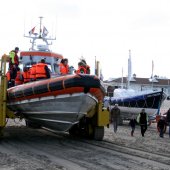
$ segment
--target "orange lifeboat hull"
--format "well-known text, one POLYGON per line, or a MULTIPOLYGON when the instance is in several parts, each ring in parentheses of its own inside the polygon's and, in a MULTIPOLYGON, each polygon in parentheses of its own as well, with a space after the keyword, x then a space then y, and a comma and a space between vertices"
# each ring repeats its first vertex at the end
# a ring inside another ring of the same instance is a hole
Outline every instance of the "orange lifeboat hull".
POLYGON ((86 116, 89 111, 96 106, 98 102, 103 100, 105 94, 105 90, 100 81, 96 76, 90 75, 84 75, 78 74, 80 75, 69 75, 58 77, 48 79, 29 83, 21 85, 8 89, 8 107, 12 110, 21 114, 28 120, 32 121, 42 126, 56 130, 61 131, 67 131, 75 124, 79 122, 82 117, 86 116))

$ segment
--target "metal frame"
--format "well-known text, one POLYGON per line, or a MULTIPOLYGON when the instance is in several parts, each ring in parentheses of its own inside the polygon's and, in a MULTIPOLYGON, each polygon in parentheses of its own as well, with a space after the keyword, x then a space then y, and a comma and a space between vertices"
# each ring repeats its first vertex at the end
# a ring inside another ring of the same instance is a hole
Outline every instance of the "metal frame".
POLYGON ((3 134, 3 130, 6 125, 6 118, 15 118, 15 117, 14 113, 8 110, 7 107, 7 85, 6 68, 6 64, 7 60, 9 57, 9 56, 4 54, 1 59, 0 62, 1 62, 0 73, 0 136, 4 135, 3 134))

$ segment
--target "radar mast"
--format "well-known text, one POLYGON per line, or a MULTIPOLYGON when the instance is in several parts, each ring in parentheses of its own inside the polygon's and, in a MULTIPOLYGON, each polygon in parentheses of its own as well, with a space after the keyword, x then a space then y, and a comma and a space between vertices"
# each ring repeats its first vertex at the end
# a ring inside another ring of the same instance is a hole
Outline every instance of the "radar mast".
POLYGON ((29 38, 30 38, 31 48, 28 50, 32 51, 34 50, 43 51, 50 51, 49 49, 49 45, 52 45, 52 41, 57 39, 55 38, 47 37, 48 33, 49 33, 45 26, 42 25, 42 21, 43 17, 41 16, 38 18, 40 19, 39 26, 39 30, 40 31, 36 32, 36 27, 38 26, 33 27, 29 32, 29 35, 25 35, 24 33, 24 37, 29 38), (45 45, 40 44, 36 45, 36 41, 38 40, 43 40, 41 41, 45 42, 45 45), (37 47, 37 49, 34 48, 37 47))

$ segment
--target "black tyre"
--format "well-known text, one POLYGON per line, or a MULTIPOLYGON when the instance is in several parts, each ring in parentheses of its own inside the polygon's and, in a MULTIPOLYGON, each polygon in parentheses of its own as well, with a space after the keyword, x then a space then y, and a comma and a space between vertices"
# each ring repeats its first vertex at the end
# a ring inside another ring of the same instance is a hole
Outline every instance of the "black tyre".
POLYGON ((104 134, 104 127, 102 126, 98 126, 94 128, 94 139, 97 140, 103 140, 104 134))
POLYGON ((29 120, 25 120, 26 124, 26 126, 30 128, 37 129, 41 128, 41 125, 38 124, 34 122, 29 120))
POLYGON ((69 128, 69 134, 73 136, 76 136, 80 134, 80 133, 77 123, 75 126, 74 124, 71 128, 70 130, 69 128))

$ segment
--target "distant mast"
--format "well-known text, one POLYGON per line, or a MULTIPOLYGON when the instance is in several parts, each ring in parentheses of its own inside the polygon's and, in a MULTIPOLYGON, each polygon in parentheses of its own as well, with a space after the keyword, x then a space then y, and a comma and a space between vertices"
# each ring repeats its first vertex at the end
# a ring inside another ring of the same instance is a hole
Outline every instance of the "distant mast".
POLYGON ((129 50, 129 54, 128 63, 128 81, 127 88, 131 87, 130 86, 130 81, 132 77, 132 68, 131 55, 131 50, 129 50))
POLYGON ((122 68, 122 76, 121 85, 121 89, 123 89, 123 66, 122 68))

